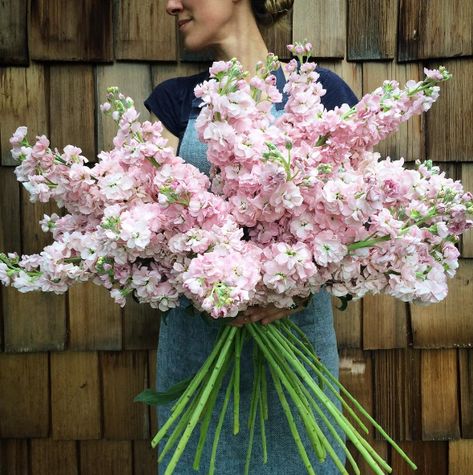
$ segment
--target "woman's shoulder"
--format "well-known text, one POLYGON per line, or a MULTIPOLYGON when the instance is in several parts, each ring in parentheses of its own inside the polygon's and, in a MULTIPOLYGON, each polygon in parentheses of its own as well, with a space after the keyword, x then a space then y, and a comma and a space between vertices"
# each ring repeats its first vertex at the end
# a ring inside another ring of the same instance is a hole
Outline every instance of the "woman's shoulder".
POLYGON ((316 70, 320 75, 319 80, 326 91, 326 93, 322 98, 322 102, 327 109, 332 109, 345 103, 349 104, 351 106, 355 105, 358 101, 358 99, 352 90, 348 85, 341 77, 331 70, 323 67, 317 66, 316 70))
POLYGON ((144 103, 146 107, 149 111, 154 113, 167 129, 177 137, 181 136, 183 124, 185 125, 191 107, 194 94, 194 89, 196 85, 204 81, 208 76, 208 70, 203 72, 189 76, 181 76, 168 79, 158 84, 152 91, 144 103))

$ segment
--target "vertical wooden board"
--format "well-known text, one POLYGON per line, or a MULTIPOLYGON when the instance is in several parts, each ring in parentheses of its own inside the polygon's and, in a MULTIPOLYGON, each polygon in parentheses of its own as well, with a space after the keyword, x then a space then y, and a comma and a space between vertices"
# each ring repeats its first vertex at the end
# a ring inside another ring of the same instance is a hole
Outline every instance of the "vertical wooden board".
POLYGON ((133 402, 134 397, 149 386, 148 379, 147 351, 138 352, 128 351, 126 352, 105 352, 100 355, 101 362, 103 387, 104 437, 108 439, 126 440, 145 439, 149 438, 149 415, 148 406, 142 403, 133 402))
MULTIPOLYGON (((385 139, 374 148, 383 157, 389 156, 393 159, 403 158, 407 161, 412 161, 424 158, 424 115, 413 117, 401 125, 398 131, 385 139)), ((417 63, 403 65, 392 62, 367 62, 363 64, 363 94, 370 93, 383 84, 384 80, 397 80, 402 89, 408 80, 420 81, 423 76, 422 69, 417 63)))
POLYGON ((466 475, 471 473, 473 462, 473 440, 457 440, 455 441, 450 441, 448 445, 448 475, 466 475))
POLYGON ((346 32, 346 4, 345 0, 299 0, 294 3, 293 20, 293 37, 294 41, 302 41, 306 39, 312 43, 313 47, 313 55, 316 59, 320 57, 327 58, 344 58, 345 54, 346 32))
POLYGON ((439 162, 452 161, 456 162, 467 161, 473 161, 473 136, 470 125, 473 121, 473 95, 470 91, 470 82, 473 75, 473 59, 464 59, 460 60, 451 59, 433 62, 427 66, 433 68, 443 64, 453 76, 448 82, 441 85, 440 97, 436 103, 426 115, 426 158, 439 162))
POLYGON ((23 355, 17 354, 13 355, 5 354, 0 354, 0 438, 12 437, 16 438, 27 437, 44 437, 48 435, 49 427, 48 355, 44 353, 37 353, 29 355, 23 355))
POLYGON ((133 475, 132 452, 132 445, 131 441, 116 441, 98 440, 96 441, 84 441, 80 442, 80 447, 81 475, 102 475, 106 474, 121 475, 133 475))
POLYGON ((152 308, 148 305, 143 304, 139 304, 132 298, 128 298, 127 303, 124 309, 123 330, 123 343, 124 349, 130 350, 149 349, 156 349, 158 343, 160 319, 160 314, 158 310, 152 308))
POLYGON ((366 295, 363 300, 363 349, 379 349, 402 348, 407 347, 407 304, 399 300, 389 296, 381 295, 366 295))
POLYGON ((194 75, 206 70, 208 70, 208 65, 205 63, 189 63, 169 64, 164 63, 151 66, 151 74, 153 87, 168 79, 177 77, 194 75))
POLYGON ((0 252, 14 252, 21 253, 20 218, 20 188, 12 169, 5 167, 0 167, 0 252))
POLYGON ((157 450, 151 447, 150 441, 138 441, 133 441, 133 449, 134 471, 134 475, 156 475, 157 459, 157 450))
MULTIPOLYGON (((406 452, 409 457, 418 466, 417 473, 424 475, 448 475, 448 442, 442 442, 412 441, 414 442, 401 442, 400 447, 406 452)), ((394 474, 399 475, 411 475, 414 473, 410 467, 395 450, 391 448, 392 459, 391 464, 394 474)))
POLYGON ((27 68, 12 67, 8 68, 0 68, 0 109, 2 113, 2 119, 0 123, 0 160, 2 165, 17 165, 11 156, 9 139, 19 126, 28 126, 28 139, 33 143, 36 135, 48 134, 48 114, 46 98, 45 73, 47 67, 34 63, 27 68))
POLYGON ((118 3, 115 33, 115 46, 116 58, 120 60, 146 60, 150 61, 163 60, 176 60, 176 42, 176 25, 175 18, 166 13, 166 0, 160 0, 123 0, 118 3))
POLYGON ((457 369, 457 350, 421 350, 421 387, 422 409, 422 440, 444 440, 460 437, 459 418, 459 409, 457 369))
MULTIPOLYGON (((293 13, 292 10, 282 18, 277 26, 263 27, 260 28, 263 38, 268 49, 268 51, 272 52, 282 60, 288 60, 291 56, 287 49, 287 45, 293 43, 293 32, 292 28, 293 22, 293 13)), ((294 40, 302 40, 305 38, 294 38, 294 40)), ((249 71, 254 73, 254 69, 249 71)))
POLYGON ((72 2, 61 0, 31 0, 30 55, 33 60, 70 61, 84 61, 97 62, 113 60, 112 5, 112 0, 84 0, 80 2, 72 2))
MULTIPOLYGON (((340 381, 347 389, 372 416, 373 414, 372 356, 371 353, 353 349, 343 349, 340 353, 340 381)), ((369 422, 365 418, 361 417, 364 423, 366 423, 370 429, 370 435, 366 437, 368 441, 382 457, 386 459, 387 453, 386 443, 382 441, 378 441, 373 438, 373 432, 369 426, 369 422)), ((361 473, 371 473, 368 465, 350 441, 348 447, 360 469, 361 473)), ((351 467, 347 461, 346 468, 351 467)), ((348 472, 352 474, 352 468, 348 472)), ((343 414, 347 415, 346 410, 343 414)))
POLYGON ((334 326, 337 337, 337 343, 339 348, 361 348, 362 308, 362 301, 360 300, 354 302, 350 302, 346 310, 343 311, 339 310, 340 301, 334 297, 332 300, 332 304, 334 320, 334 326))
POLYGON ((398 61, 404 61, 434 58, 465 56, 473 55, 473 2, 463 0, 420 0, 401 0, 399 14, 398 61))
POLYGON ((473 350, 459 350, 459 368, 460 388, 461 420, 461 433, 463 438, 473 438, 473 350))
MULTIPOLYGON (((461 180, 463 184, 465 191, 473 192, 473 163, 462 163, 461 166, 461 180)), ((469 229, 462 237, 462 243, 461 245, 462 257, 466 257, 470 258, 473 257, 473 230, 469 229)))
POLYGON ((374 2, 370 0, 350 0, 348 3, 348 23, 347 56, 347 60, 369 60, 390 59, 394 58, 396 41, 396 32, 398 5, 397 0, 387 0, 374 2))
POLYGON ((317 62, 320 66, 331 70, 341 77, 353 91, 358 98, 362 98, 362 64, 360 63, 348 62, 343 60, 341 61, 332 61, 322 60, 317 62))
POLYGON ((15 439, 0 439, 0 475, 29 475, 28 461, 29 453, 27 440, 15 439))
POLYGON ((69 344, 70 348, 74 350, 120 350, 122 347, 122 332, 121 309, 111 298, 108 290, 103 287, 90 283, 81 283, 83 284, 73 286, 69 291, 69 327, 70 331, 69 344))
MULTIPOLYGON (((421 383, 420 378, 421 358, 419 350, 406 349, 384 350, 373 352, 374 364, 374 417, 392 438, 396 440, 418 440, 421 436, 421 406, 420 391, 421 383)), ((377 433, 378 438, 382 437, 377 433)))
POLYGON ((50 95, 51 145, 61 150, 64 146, 71 144, 80 148, 84 156, 91 162, 95 160, 95 93, 93 67, 89 65, 50 65, 50 95))
POLYGON ((52 435, 54 439, 70 440, 97 439, 101 437, 101 391, 99 379, 99 364, 97 352, 61 352, 51 354, 51 396, 52 418, 52 435))
MULTIPOLYGON (((148 360, 149 382, 149 387, 153 389, 157 389, 157 374, 158 366, 159 362, 157 362, 157 350, 153 351, 148 351, 148 360)), ((158 430, 158 426, 164 421, 159 421, 159 424, 157 418, 157 408, 150 405, 150 420, 151 424, 150 426, 151 432, 151 436, 154 437, 158 430)))
POLYGON ((439 348, 463 346, 471 347, 473 343, 473 319, 471 318, 473 311, 473 260, 461 259, 459 268, 454 278, 449 281, 449 293, 446 299, 434 305, 427 306, 411 305, 412 326, 413 334, 413 343, 415 347, 432 348, 439 348))
POLYGON ((47 438, 49 439, 31 439, 31 475, 79 475, 77 451, 77 445, 76 441, 60 441, 47 438))
POLYGON ((5 0, 0 3, 0 64, 9 65, 28 65, 28 49, 27 26, 27 0, 5 0))
MULTIPOLYGON (((102 104, 106 100, 107 88, 111 86, 115 86, 119 87, 122 93, 130 97, 134 100, 135 106, 140 115, 140 121, 149 120, 150 115, 143 103, 150 93, 152 89, 151 78, 151 70, 149 64, 123 63, 114 63, 116 64, 97 67, 96 82, 96 96, 98 99, 98 104, 102 104)), ((116 134, 118 127, 111 117, 103 114, 97 106, 97 143, 98 151, 105 150, 109 150, 113 148, 113 138, 116 134)))

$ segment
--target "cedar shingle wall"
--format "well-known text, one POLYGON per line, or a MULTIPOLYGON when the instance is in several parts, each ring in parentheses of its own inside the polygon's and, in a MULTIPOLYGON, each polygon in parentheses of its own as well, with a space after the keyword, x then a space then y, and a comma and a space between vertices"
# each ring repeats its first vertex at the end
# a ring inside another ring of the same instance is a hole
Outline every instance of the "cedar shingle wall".
MULTIPOLYGON (((0 288, 0 474, 142 475, 155 473, 155 456, 148 443, 157 426, 153 411, 131 401, 136 392, 154 384, 159 315, 132 302, 123 311, 114 305, 103 290, 87 284, 61 296, 24 294, 0 288)), ((181 50, 172 19, 164 13, 165 0, 3 0, 0 4, 0 249, 36 253, 49 241, 36 224, 43 214, 54 212, 54 205, 32 205, 14 178, 8 140, 17 125, 27 124, 31 135, 46 133, 57 148, 73 142, 92 160, 99 150, 110 146, 113 129, 111 121, 103 120, 98 111, 108 85, 117 85, 134 98, 145 119, 148 115, 141 103, 155 85, 166 78, 201 71, 204 57, 191 57, 181 50)), ((351 305, 346 313, 335 312, 343 381, 411 455, 419 466, 419 474, 470 475, 473 462, 473 233, 468 234, 462 241, 462 264, 446 301, 431 307, 412 307, 385 297, 370 297, 351 305)), ((443 87, 440 100, 426 116, 411 121, 395 136, 379 146, 379 152, 395 157, 432 158, 473 192, 473 95, 470 88, 473 71, 473 4, 471 0, 296 0, 295 12, 287 19, 288 31, 267 33, 270 49, 286 57, 283 45, 293 39, 311 39, 321 63, 343 76, 359 96, 373 89, 385 78, 404 80, 421 76, 423 67, 444 64, 455 76, 443 87)), ((396 474, 410 473, 406 465, 374 434, 372 441, 391 462, 396 474)), ((361 464, 362 473, 370 472, 361 464)))

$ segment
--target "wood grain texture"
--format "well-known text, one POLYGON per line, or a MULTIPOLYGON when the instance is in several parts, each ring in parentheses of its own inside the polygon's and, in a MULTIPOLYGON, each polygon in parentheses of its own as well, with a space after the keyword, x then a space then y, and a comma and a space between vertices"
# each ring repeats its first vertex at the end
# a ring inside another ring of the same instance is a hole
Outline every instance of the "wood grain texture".
POLYGON ((449 475, 456 475, 454 474, 465 475, 471 473, 473 462, 473 440, 456 440, 448 442, 448 471, 449 475))
POLYGON ((362 344, 361 336, 362 324, 362 300, 350 302, 346 310, 342 311, 339 310, 340 302, 337 298, 332 298, 332 303, 334 322, 334 326, 337 337, 337 343, 339 348, 361 348, 362 344))
POLYGON ((348 3, 348 23, 347 56, 347 60, 369 60, 390 59, 394 58, 396 41, 396 31, 398 2, 394 0, 375 1, 367 0, 350 0, 348 3))
POLYGON ((70 332, 69 347, 74 350, 120 350, 122 346, 122 332, 121 309, 111 298, 108 290, 89 282, 73 286, 69 291, 69 326, 70 332))
MULTIPOLYGON (((373 379, 372 356, 371 352, 354 349, 343 349, 340 353, 340 381, 371 415, 373 412, 373 379)), ((361 419, 368 424, 371 433, 366 438, 368 441, 383 458, 387 459, 387 447, 384 441, 375 440, 373 436, 373 431, 366 420, 362 417, 361 419)), ((349 442, 348 447, 360 469, 361 473, 371 473, 368 465, 360 455, 351 442, 349 442)), ((351 467, 347 462, 346 467, 351 467)), ((348 473, 353 473, 351 468, 348 473)))
POLYGON ((48 134, 48 117, 47 90, 45 76, 46 66, 33 63, 27 68, 10 67, 6 68, 0 68, 0 109, 2 113, 2 119, 0 123, 0 160, 2 165, 16 165, 11 156, 9 139, 19 126, 28 126, 28 137, 31 143, 37 135, 48 134))
POLYGON ((28 65, 28 44, 27 31, 28 21, 27 16, 28 10, 27 6, 28 4, 27 0, 3 0, 0 4, 0 65, 28 65))
POLYGON ((79 467, 77 453, 77 441, 60 441, 47 438, 43 439, 31 439, 31 475, 79 475, 79 467))
POLYGON ((473 136, 470 125, 473 121, 473 95, 470 91, 470 83, 473 72, 473 59, 449 60, 427 64, 428 67, 437 67, 442 63, 453 76, 451 80, 441 85, 440 97, 425 117, 426 125, 426 158, 439 162, 450 161, 458 162, 473 161, 473 136))
POLYGON ((130 350, 151 349, 156 349, 158 344, 160 318, 159 311, 152 309, 149 305, 139 304, 132 298, 128 298, 127 303, 124 309, 123 328, 123 343, 124 349, 130 350))
POLYGON ((81 475, 102 475, 106 474, 121 475, 133 475, 132 450, 131 441, 115 441, 101 440, 91 441, 80 441, 81 475))
POLYGON ((397 475, 412 475, 412 473, 418 473, 424 475, 448 475, 448 442, 436 441, 431 442, 421 441, 413 441, 411 442, 405 441, 400 443, 400 446, 414 462, 418 468, 417 472, 413 472, 409 466, 394 449, 391 449, 392 458, 391 465, 393 469, 393 473, 397 475))
POLYGON ((64 296, 47 293, 35 292, 24 294, 13 288, 4 288, 3 293, 3 310, 5 351, 16 352, 24 352, 58 350, 64 349, 66 338, 66 312, 64 296))
POLYGON ((302 41, 306 39, 312 43, 313 47, 313 51, 312 55, 316 58, 344 58, 345 54, 346 32, 346 2, 343 0, 299 0, 294 3, 293 22, 293 41, 302 41))
POLYGON ((112 9, 112 0, 84 0, 80 2, 70 2, 66 0, 31 0, 30 53, 31 58, 35 60, 64 61, 89 61, 94 62, 109 61, 113 60, 112 9))
POLYGON ((363 80, 362 76, 363 68, 361 63, 349 62, 342 60, 335 61, 323 60, 317 60, 317 64, 334 72, 343 79, 352 90, 358 98, 362 98, 363 86, 363 80))
POLYGON ((372 296, 368 295, 363 298, 363 349, 379 349, 402 348, 407 347, 407 304, 390 296, 378 295, 372 296))
POLYGON ((18 355, 0 354, 0 438, 11 438, 44 437, 48 435, 49 427, 49 392, 48 369, 48 353, 36 353, 27 355, 18 355))
MULTIPOLYGON (((293 12, 291 11, 281 19, 279 24, 275 27, 268 27, 270 28, 261 27, 261 32, 266 45, 267 45, 268 51, 272 52, 282 60, 288 60, 291 56, 287 48, 288 44, 292 43, 294 34, 298 35, 297 32, 293 32, 293 12)), ((294 40, 303 40, 303 38, 294 37, 294 40)))
MULTIPOLYGON (((149 120, 150 115, 143 103, 152 90, 150 65, 146 64, 128 63, 115 63, 112 65, 98 65, 96 71, 96 96, 100 105, 105 101, 108 87, 113 86, 119 87, 122 93, 130 97, 134 100, 135 106, 140 115, 140 121, 149 120)), ((97 118, 97 143, 98 151, 105 150, 110 150, 113 146, 113 138, 116 134, 117 130, 117 126, 110 116, 107 116, 101 112, 99 108, 96 108, 97 118)))
POLYGON ((399 18, 398 61, 404 61, 448 57, 467 56, 473 54, 473 2, 461 0, 411 0, 400 0, 399 18))
POLYGON ((421 350, 421 386, 422 408, 422 440, 445 440, 460 437, 459 408, 457 368, 457 350, 421 350))
POLYGON ((4 167, 0 167, 0 250, 3 252, 14 252, 21 253, 20 201, 20 186, 11 168, 4 167))
MULTIPOLYGON (((390 157, 394 159, 404 158, 407 161, 412 161, 424 158, 424 135, 425 131, 424 122, 424 115, 419 116, 415 116, 406 122, 402 124, 398 131, 387 138, 377 145, 374 150, 380 153, 382 157, 390 157)), ((397 80, 402 89, 408 80, 412 80, 419 81, 423 76, 421 65, 416 63, 403 65, 392 62, 365 62, 363 65, 363 94, 367 94, 382 86, 384 80, 397 80)))
POLYGON ((459 367, 461 416, 461 433, 463 438, 473 438, 473 350, 469 349, 470 350, 459 350, 459 367))
MULTIPOLYGON (((461 180, 465 190, 473 193, 473 163, 464 163, 460 165, 461 169, 461 180)), ((462 235, 461 247, 461 251, 462 257, 470 258, 473 257, 473 230, 466 231, 466 233, 462 235)))
POLYGON ((95 132, 95 93, 93 67, 89 65, 51 65, 50 70, 50 97, 51 145, 60 149, 69 144, 79 147, 90 162, 96 161, 95 132))
POLYGON ((177 44, 175 18, 166 14, 166 0, 123 0, 118 2, 115 32, 115 46, 116 58, 120 60, 146 60, 150 61, 163 60, 171 61, 177 59, 177 44))
POLYGON ((103 385, 104 437, 108 439, 124 440, 149 439, 149 415, 148 406, 142 403, 133 402, 134 397, 149 386, 148 377, 148 355, 146 351, 128 351, 124 352, 105 352, 100 355, 103 385))
POLYGON ((137 440, 133 442, 134 475, 156 475, 157 457, 157 450, 152 448, 149 441, 143 441, 137 440))
MULTIPOLYGON (((149 388, 157 388, 157 370, 159 370, 158 366, 157 357, 157 350, 148 352, 148 359, 149 381, 149 388)), ((150 421, 151 423, 150 428, 152 438, 157 433, 158 429, 157 411, 156 408, 150 407, 150 421)), ((160 420, 159 424, 163 424, 164 422, 160 420)))
POLYGON ((28 440, 20 439, 0 439, 0 475, 30 475, 28 461, 29 457, 28 440))
MULTIPOLYGON (((421 438, 421 400, 420 395, 421 379, 421 354, 419 350, 405 349, 381 350, 374 352, 374 407, 373 417, 377 420, 390 436, 397 440, 417 440, 421 438)), ((378 433, 376 438, 382 438, 378 433)))
POLYGON ((51 396, 52 418, 52 435, 54 439, 69 440, 97 439, 101 438, 101 391, 99 379, 99 367, 98 354, 94 352, 61 352, 51 354, 51 396))
POLYGON ((168 64, 165 63, 161 64, 152 65, 151 70, 152 83, 153 87, 168 79, 177 77, 193 75, 208 69, 208 64, 204 62, 205 63, 190 63, 168 64))
POLYGON ((473 343, 473 322, 471 317, 473 310, 473 260, 461 259, 459 268, 454 278, 449 281, 449 292, 446 299, 434 305, 426 306, 410 305, 412 320, 413 341, 414 347, 431 348, 443 348, 463 346, 471 347, 473 343))

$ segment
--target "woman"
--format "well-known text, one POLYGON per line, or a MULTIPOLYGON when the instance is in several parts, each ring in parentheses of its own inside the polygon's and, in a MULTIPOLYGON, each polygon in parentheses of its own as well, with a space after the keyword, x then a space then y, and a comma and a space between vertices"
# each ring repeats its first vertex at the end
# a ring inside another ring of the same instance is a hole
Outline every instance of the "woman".
MULTIPOLYGON (((258 26, 274 23, 292 8, 293 0, 167 0, 167 14, 175 16, 187 50, 194 51, 212 47, 216 59, 227 60, 236 56, 246 70, 254 71, 254 65, 266 57, 268 51, 258 26)), ((181 157, 205 173, 209 173, 209 164, 206 159, 206 146, 199 142, 195 128, 195 121, 199 111, 199 103, 193 93, 194 87, 208 78, 208 71, 193 76, 168 80, 157 86, 145 102, 146 107, 165 125, 165 135, 181 157)), ((172 311, 161 325, 158 349, 158 389, 162 391, 196 372, 212 349, 218 329, 180 308, 172 311)), ((241 326, 250 322, 269 323, 274 320, 287 317, 290 313, 312 341, 322 360, 331 372, 338 377, 338 355, 333 324, 330 296, 325 292, 321 292, 312 298, 305 309, 291 312, 270 306, 263 308, 252 308, 232 321, 231 325, 241 326)), ((251 473, 262 475, 267 474, 301 475, 306 471, 300 459, 276 393, 271 384, 268 400, 270 413, 266 429, 268 444, 268 463, 263 466, 258 424, 255 434, 251 473)), ((248 435, 247 424, 242 421, 240 434, 232 436, 232 418, 227 414, 219 445, 216 464, 216 473, 238 475, 244 472, 248 435)), ((329 110, 343 103, 355 104, 357 100, 346 84, 332 72, 319 68, 320 80, 327 91, 322 100, 329 110)), ((251 348, 249 344, 242 358, 241 381, 241 415, 248 414, 252 380, 251 348)), ((196 429, 177 467, 176 474, 196 474, 192 467, 199 433, 196 429)), ((330 457, 321 465, 311 453, 315 473, 328 475, 338 473, 330 457)), ((213 430, 208 437, 199 472, 206 472, 213 439, 213 430)), ((161 425, 167 419, 171 405, 158 407, 158 418, 161 425)), ((285 74, 280 68, 276 73, 278 87, 282 92, 285 82, 285 74)), ((284 104, 277 104, 275 115, 282 113, 284 104)), ((215 410, 217 414, 224 397, 220 397, 215 410)), ((343 462, 344 452, 338 448, 337 453, 343 462)), ((311 445, 304 439, 308 450, 311 445)))

